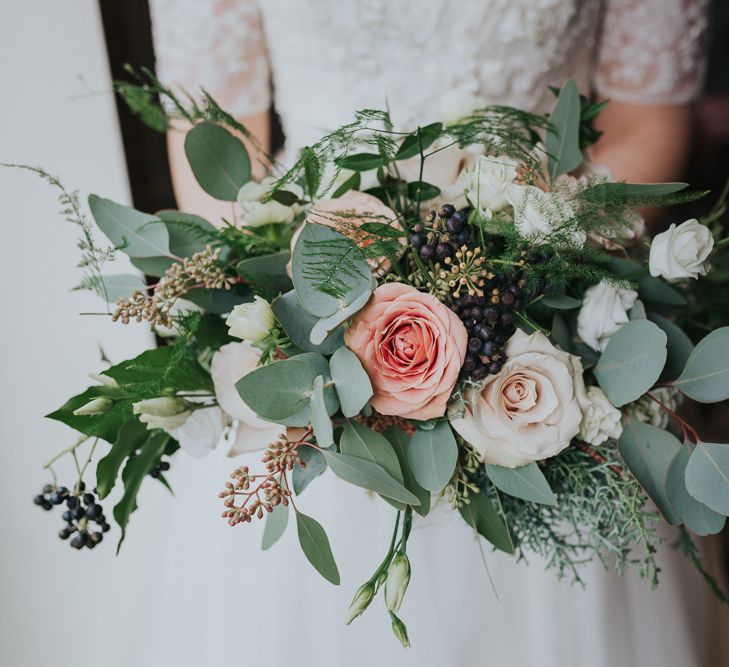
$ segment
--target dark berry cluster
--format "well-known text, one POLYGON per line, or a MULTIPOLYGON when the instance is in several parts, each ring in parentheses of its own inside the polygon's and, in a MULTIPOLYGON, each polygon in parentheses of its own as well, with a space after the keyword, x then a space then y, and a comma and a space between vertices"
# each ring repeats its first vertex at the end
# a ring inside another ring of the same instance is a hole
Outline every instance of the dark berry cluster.
POLYGON ((458 210, 451 204, 445 204, 437 211, 430 211, 426 217, 426 224, 420 223, 414 226, 410 242, 417 251, 421 259, 428 261, 444 260, 453 257, 458 250, 464 246, 468 246, 472 238, 472 228, 468 223, 468 216, 466 210, 458 210))
POLYGON ((111 529, 105 517, 101 506, 95 494, 86 492, 84 482, 79 482, 72 492, 65 486, 45 485, 42 492, 34 497, 34 503, 46 510, 50 510, 55 506, 65 504, 66 509, 63 513, 63 518, 66 524, 59 532, 59 536, 62 540, 66 540, 73 536, 69 543, 76 549, 93 548, 102 541, 104 533, 111 529), (92 522, 98 526, 97 530, 92 529, 92 522))
POLYGON ((170 468, 170 463, 167 461, 161 461, 148 473, 154 478, 159 478, 162 473, 168 471, 170 468))

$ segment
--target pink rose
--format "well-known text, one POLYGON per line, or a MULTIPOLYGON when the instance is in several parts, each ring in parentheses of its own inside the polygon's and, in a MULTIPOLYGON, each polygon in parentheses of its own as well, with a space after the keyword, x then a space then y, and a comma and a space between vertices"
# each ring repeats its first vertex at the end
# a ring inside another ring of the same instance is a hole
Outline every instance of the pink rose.
POLYGON ((345 335, 345 343, 358 356, 373 385, 374 393, 371 404, 381 414, 421 420, 425 420, 442 416, 466 354, 468 332, 455 314, 435 297, 400 283, 389 283, 378 287, 367 305, 357 313, 345 335))
MULTIPOLYGON (((396 229, 402 230, 395 212, 373 196, 359 191, 349 190, 339 198, 318 201, 309 212, 304 223, 310 222, 331 227, 355 241, 361 247, 367 247, 376 239, 358 228, 363 224, 375 222, 389 224, 396 229)), ((383 275, 391 269, 391 263, 388 257, 368 258, 368 264, 375 275, 383 275)), ((291 252, 293 257, 294 247, 304 225, 295 231, 291 241, 291 252)), ((291 276, 291 261, 286 269, 291 276)), ((405 245, 405 237, 400 237, 401 244, 405 245)))

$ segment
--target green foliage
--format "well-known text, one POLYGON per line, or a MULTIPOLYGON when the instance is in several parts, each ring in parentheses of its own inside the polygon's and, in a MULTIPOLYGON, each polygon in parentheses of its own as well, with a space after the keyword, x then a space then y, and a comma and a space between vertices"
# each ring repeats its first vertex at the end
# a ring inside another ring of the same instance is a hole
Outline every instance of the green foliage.
POLYGON ((289 509, 282 502, 274 507, 272 512, 268 513, 262 538, 262 548, 264 551, 270 549, 283 535, 287 527, 289 516, 289 509))
POLYGON ((553 179, 560 175, 574 170, 580 165, 583 159, 579 144, 580 122, 581 117, 580 96, 576 83, 572 80, 568 80, 563 86, 559 94, 556 105, 549 118, 549 125, 546 136, 546 147, 548 158, 548 168, 549 176, 553 179))
POLYGON ((710 333, 700 341, 691 353, 681 374, 673 384, 685 394, 694 400, 704 403, 712 403, 721 401, 729 398, 729 327, 723 327, 710 333))
POLYGON ((401 429, 396 427, 391 427, 385 433, 385 435, 393 447, 397 455, 402 473, 404 486, 419 499, 420 504, 413 507, 416 512, 422 516, 426 516, 430 510, 431 494, 418 483, 409 467, 407 460, 407 453, 409 446, 411 437, 401 429))
POLYGON ((299 348, 308 352, 319 352, 323 354, 331 354, 343 345, 343 328, 339 327, 320 343, 316 345, 311 342, 310 337, 312 329, 319 322, 318 318, 307 311, 300 303, 295 291, 291 290, 276 299, 272 304, 272 309, 279 323, 292 342, 299 348))
POLYGON ((322 526, 314 519, 297 511, 296 515, 298 536, 302 550, 309 561, 314 567, 326 580, 335 585, 339 585, 340 577, 338 569, 332 553, 328 537, 322 526))
POLYGON ((433 492, 440 492, 450 480, 455 469, 458 453, 458 447, 449 423, 444 421, 437 424, 430 430, 417 430, 410 442, 407 453, 408 465, 418 483, 427 490, 433 492))
POLYGON ((238 263, 237 270, 240 276, 246 280, 257 294, 267 299, 271 299, 292 289, 293 285, 286 271, 286 267, 291 258, 289 250, 258 257, 247 258, 238 263))
POLYGON ((334 444, 332 422, 328 414, 324 393, 324 379, 322 375, 317 375, 313 383, 310 400, 311 422, 316 439, 318 444, 323 447, 328 447, 334 444))
POLYGON ((713 443, 699 442, 691 455, 686 467, 685 481, 688 492, 695 499, 715 512, 724 516, 729 515, 729 445, 713 443))
POLYGON ((116 440, 107 454, 98 461, 96 472, 96 483, 99 499, 105 498, 115 485, 118 474, 124 460, 133 455, 149 438, 149 433, 144 425, 134 418, 122 424, 116 440))
POLYGON ((327 466, 326 460, 319 450, 313 447, 305 446, 298 449, 299 458, 304 462, 305 467, 295 466, 292 475, 292 481, 294 492, 299 496, 311 482, 314 479, 322 474, 327 466))
POLYGON ((458 509, 461 515, 470 526, 496 548, 506 553, 513 554, 515 549, 509 529, 502 513, 499 508, 498 494, 494 499, 484 490, 478 493, 470 495, 467 502, 460 505, 458 509))
POLYGON ((528 501, 550 505, 556 504, 556 499, 539 467, 535 462, 524 466, 516 468, 510 468, 494 465, 486 464, 485 468, 488 476, 495 486, 504 493, 528 501))
POLYGON ((335 389, 338 395, 342 412, 345 417, 353 417, 360 413, 373 394, 372 385, 359 359, 343 344, 332 356, 329 363, 332 379, 335 384, 335 389))

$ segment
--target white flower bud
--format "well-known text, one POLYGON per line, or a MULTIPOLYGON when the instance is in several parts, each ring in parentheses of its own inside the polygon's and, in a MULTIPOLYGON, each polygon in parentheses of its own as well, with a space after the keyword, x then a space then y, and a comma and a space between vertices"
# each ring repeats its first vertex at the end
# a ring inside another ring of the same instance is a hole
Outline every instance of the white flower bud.
POLYGON ((147 425, 148 430, 160 428, 168 431, 181 427, 187 420, 191 414, 184 401, 173 397, 160 397, 139 401, 133 404, 133 413, 139 416, 139 421, 147 425))
POLYGON ((375 591, 374 587, 371 582, 366 582, 356 592, 345 617, 345 623, 348 625, 356 618, 363 613, 373 599, 375 591))
POLYGON ((699 275, 705 275, 708 271, 707 259, 714 247, 714 240, 709 229, 694 219, 690 219, 677 226, 673 224, 666 231, 655 236, 650 247, 649 266, 650 273, 653 277, 661 276, 669 280, 688 278, 697 279, 699 275))
POLYGON ((98 397, 91 400, 82 406, 73 411, 73 415, 78 416, 85 416, 102 414, 108 411, 113 406, 114 402, 111 398, 105 397, 98 397))
POLYGON ((388 568, 384 594, 387 609, 393 612, 397 612, 400 607, 409 583, 411 571, 409 560, 406 554, 402 553, 398 553, 391 562, 388 568))
POLYGON ((117 381, 113 378, 105 374, 101 373, 90 373, 89 376, 92 379, 98 382, 104 386, 108 388, 113 389, 119 388, 117 381))
MULTIPOLYGON (((260 201, 263 197, 269 193, 276 179, 272 177, 266 177, 259 182, 249 181, 239 190, 237 199, 243 215, 243 225, 250 227, 257 227, 268 224, 277 223, 292 223, 296 212, 296 207, 286 206, 274 200, 260 201)), ((296 183, 286 184, 285 189, 300 198, 304 193, 296 183)))
POLYGON ((231 336, 253 342, 259 342, 265 339, 275 324, 276 320, 268 302, 257 295, 253 302, 237 305, 229 315, 226 321, 231 336))
POLYGON ((392 630, 396 637, 406 649, 410 647, 410 645, 406 627, 402 621, 392 612, 390 612, 392 630))

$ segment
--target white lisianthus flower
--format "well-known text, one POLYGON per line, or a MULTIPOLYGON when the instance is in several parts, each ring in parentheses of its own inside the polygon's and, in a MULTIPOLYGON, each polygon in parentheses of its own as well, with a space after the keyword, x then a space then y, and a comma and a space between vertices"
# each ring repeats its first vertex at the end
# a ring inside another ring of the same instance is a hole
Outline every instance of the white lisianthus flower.
POLYGON ((262 449, 278 439, 279 435, 285 432, 284 426, 262 420, 241 398, 235 386, 236 382, 259 366, 260 351, 245 341, 240 343, 230 343, 221 347, 214 355, 211 362, 211 375, 218 404, 231 418, 237 420, 236 439, 229 454, 231 455, 262 449))
POLYGON ((469 202, 480 211, 483 216, 490 217, 490 212, 499 211, 508 205, 507 191, 516 178, 518 163, 508 156, 480 156, 464 169, 460 178, 463 189, 469 202))
POLYGON ((623 430, 621 422, 621 412, 611 404, 602 390, 596 386, 591 386, 586 389, 587 402, 583 409, 583 416, 580 426, 579 437, 586 442, 594 446, 600 445, 610 438, 615 439, 619 438, 623 430))
POLYGON ((227 420, 222 410, 216 406, 194 409, 183 425, 173 429, 166 429, 172 437, 176 439, 184 451, 191 456, 198 458, 204 457, 213 450, 221 439, 227 420))
POLYGON ((557 193, 546 192, 535 186, 511 184, 506 191, 506 200, 514 207, 514 224, 521 236, 538 243, 547 240, 549 236, 558 235, 576 245, 584 245, 586 238, 586 233, 580 229, 561 228, 576 215, 572 208, 563 196, 557 193))
POLYGON ((102 414, 108 411, 114 404, 114 402, 110 397, 97 397, 92 399, 82 406, 73 411, 73 415, 78 416, 85 416, 102 414))
POLYGON ((411 569, 409 559, 405 553, 398 553, 393 559, 388 568, 385 584, 385 591, 384 595, 387 609, 394 613, 398 612, 410 581, 411 569))
MULTIPOLYGON (((259 182, 251 181, 242 186, 238 193, 237 200, 242 212, 243 224, 249 227, 257 227, 268 224, 277 223, 291 223, 296 213, 296 208, 292 206, 286 206, 274 200, 264 202, 260 200, 270 192, 271 188, 276 181, 275 177, 266 177, 259 182)), ((294 183, 288 183, 285 189, 300 198, 303 194, 302 188, 294 183)))
POLYGON ((145 424, 149 430, 160 428, 168 431, 181 427, 191 414, 186 402, 174 397, 157 397, 159 398, 146 399, 132 404, 133 413, 138 415, 139 421, 145 424))
POLYGON ((611 336, 629 321, 628 312, 633 306, 638 296, 637 291, 617 287, 605 281, 601 282, 587 289, 583 299, 577 322, 577 332, 581 339, 593 349, 600 352, 604 351, 611 336))
POLYGON ((253 342, 259 342, 265 339, 275 324, 276 320, 268 302, 259 296, 255 296, 253 302, 236 305, 226 319, 226 323, 229 328, 229 334, 234 337, 253 342))
POLYGON ((707 259, 714 247, 714 240, 709 229, 694 219, 690 219, 677 226, 673 224, 666 231, 655 236, 651 244, 650 250, 649 263, 650 274, 655 277, 661 276, 669 280, 675 280, 685 278, 692 278, 697 279, 699 275, 705 275, 708 271, 707 259))

